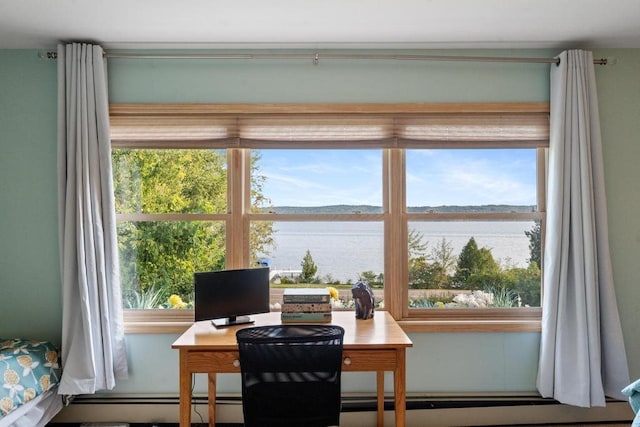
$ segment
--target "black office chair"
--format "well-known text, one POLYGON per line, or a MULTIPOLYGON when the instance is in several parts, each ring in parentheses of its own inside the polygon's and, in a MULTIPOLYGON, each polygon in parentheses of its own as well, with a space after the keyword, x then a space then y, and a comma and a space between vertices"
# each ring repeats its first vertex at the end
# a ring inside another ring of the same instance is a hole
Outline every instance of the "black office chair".
POLYGON ((294 426, 313 426, 322 427, 339 425, 341 402, 341 375, 344 328, 333 325, 308 325, 289 324, 246 328, 237 331, 236 335, 239 348, 242 388, 244 423, 245 427, 294 426))

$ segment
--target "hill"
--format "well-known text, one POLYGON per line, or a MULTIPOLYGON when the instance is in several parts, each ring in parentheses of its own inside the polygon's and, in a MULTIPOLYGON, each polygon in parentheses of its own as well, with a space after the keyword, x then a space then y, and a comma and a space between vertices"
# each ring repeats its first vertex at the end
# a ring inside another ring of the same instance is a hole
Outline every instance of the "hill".
MULTIPOLYGON (((484 213, 507 212, 514 212, 521 213, 534 212, 536 207, 532 205, 493 205, 461 206, 452 205, 450 206, 422 206, 408 207, 408 213, 430 212, 435 213, 484 213)), ((312 213, 321 214, 369 213, 382 213, 382 207, 370 205, 329 205, 327 206, 282 206, 272 207, 268 209, 269 212, 287 214, 308 214, 312 213)))

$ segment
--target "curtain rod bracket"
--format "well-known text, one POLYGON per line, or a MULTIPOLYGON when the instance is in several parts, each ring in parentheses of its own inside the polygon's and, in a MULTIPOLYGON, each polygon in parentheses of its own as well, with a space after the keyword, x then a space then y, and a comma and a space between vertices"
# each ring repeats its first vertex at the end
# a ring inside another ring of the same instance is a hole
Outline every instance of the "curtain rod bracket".
POLYGON ((57 56, 57 51, 41 51, 39 52, 38 53, 38 57, 41 59, 52 60, 56 60, 58 55, 57 56))
MULTIPOLYGON (((614 65, 616 62, 615 58, 610 58, 612 59, 606 58, 601 58, 597 59, 593 59, 593 64, 596 65, 610 65, 608 64, 614 65)), ((555 65, 558 66, 561 64, 561 60, 558 56, 558 58, 556 58, 555 65)))

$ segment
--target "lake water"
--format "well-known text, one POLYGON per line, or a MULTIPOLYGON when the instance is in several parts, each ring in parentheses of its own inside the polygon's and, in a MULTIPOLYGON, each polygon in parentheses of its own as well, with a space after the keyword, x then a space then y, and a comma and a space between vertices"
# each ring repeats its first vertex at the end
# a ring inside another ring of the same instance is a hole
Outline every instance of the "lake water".
MULTIPOLYGON (((305 253, 308 249, 318 269, 317 275, 323 278, 328 275, 343 282, 349 280, 356 281, 360 273, 367 271, 383 273, 383 227, 381 223, 373 222, 274 222, 274 235, 275 247, 271 253, 263 256, 269 259, 272 270, 292 269, 299 270, 305 253)), ((460 251, 473 236, 479 248, 484 247, 490 249, 495 260, 504 266, 512 266, 527 267, 529 257, 529 240, 524 232, 533 229, 534 221, 519 222, 412 222, 408 227, 423 235, 422 243, 428 243, 426 253, 431 255, 431 250, 444 238, 450 243, 455 256, 459 255, 460 251)))

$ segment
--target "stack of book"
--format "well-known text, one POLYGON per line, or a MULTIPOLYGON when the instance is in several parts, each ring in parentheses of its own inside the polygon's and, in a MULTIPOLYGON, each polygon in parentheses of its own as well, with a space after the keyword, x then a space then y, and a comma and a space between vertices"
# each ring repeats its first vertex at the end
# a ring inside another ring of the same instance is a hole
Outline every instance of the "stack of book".
POLYGON ((331 304, 329 291, 324 288, 288 288, 284 290, 281 312, 281 319, 282 323, 326 323, 331 322, 331 304))

